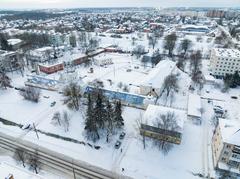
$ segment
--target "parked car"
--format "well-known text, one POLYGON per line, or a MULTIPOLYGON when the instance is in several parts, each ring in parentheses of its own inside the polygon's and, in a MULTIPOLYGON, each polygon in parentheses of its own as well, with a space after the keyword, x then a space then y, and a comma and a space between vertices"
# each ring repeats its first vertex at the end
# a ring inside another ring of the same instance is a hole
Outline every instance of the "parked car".
POLYGON ((127 133, 123 132, 119 135, 119 139, 122 139, 120 140, 124 139, 124 138, 126 134, 127 133))
POLYGON ((119 149, 121 145, 121 142, 120 141, 116 141, 115 145, 115 149, 119 149))
POLYGON ((55 100, 54 102, 52 102, 50 106, 52 107, 55 106, 56 102, 55 100))
POLYGON ((238 97, 236 96, 231 96, 232 99, 238 99, 238 97))
POLYGON ((223 108, 220 106, 215 105, 214 108, 213 106, 214 111, 219 110, 219 111, 223 111, 223 108))
POLYGON ((43 96, 43 97, 48 99, 50 97, 48 96, 43 96))

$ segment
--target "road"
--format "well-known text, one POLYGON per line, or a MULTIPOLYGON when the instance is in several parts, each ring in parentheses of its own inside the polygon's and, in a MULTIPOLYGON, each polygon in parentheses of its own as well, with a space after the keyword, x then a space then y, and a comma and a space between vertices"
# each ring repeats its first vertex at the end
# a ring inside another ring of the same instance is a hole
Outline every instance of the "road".
POLYGON ((52 151, 46 148, 40 147, 33 143, 22 140, 16 142, 16 138, 0 133, 0 147, 13 152, 18 148, 22 148, 25 152, 29 154, 36 155, 36 150, 40 162, 44 165, 66 173, 73 176, 73 167, 75 172, 76 178, 83 179, 83 178, 98 179, 118 179, 123 178, 130 179, 129 177, 123 176, 120 175, 110 171, 94 166, 82 161, 76 160, 72 158, 65 155, 61 154, 56 151, 52 151))

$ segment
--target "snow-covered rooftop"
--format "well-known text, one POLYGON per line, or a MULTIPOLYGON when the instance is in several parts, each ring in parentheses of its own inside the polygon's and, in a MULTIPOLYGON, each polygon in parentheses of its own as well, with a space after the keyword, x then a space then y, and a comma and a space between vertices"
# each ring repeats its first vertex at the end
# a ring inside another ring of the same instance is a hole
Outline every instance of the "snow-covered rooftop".
POLYGON ((189 93, 191 94, 189 94, 188 105, 188 112, 187 112, 189 116, 193 116, 201 118, 201 99, 199 95, 189 93))
POLYGON ((219 125, 223 141, 224 142, 235 145, 240 146, 240 123, 234 120, 229 120, 220 118, 219 121, 219 125))
POLYGON ((145 77, 141 83, 142 86, 150 86, 154 88, 161 88, 162 85, 166 77, 171 74, 174 69, 177 63, 170 60, 164 60, 160 62, 159 62, 155 68, 145 77))
POLYGON ((152 126, 154 126, 154 123, 156 119, 160 117, 160 115, 163 115, 169 113, 174 113, 176 118, 177 125, 179 126, 180 130, 178 130, 178 132, 182 132, 184 124, 184 122, 187 117, 186 112, 184 110, 180 110, 172 108, 161 106, 154 105, 150 104, 144 114, 143 119, 145 124, 152 126))
POLYGON ((217 57, 230 58, 228 57, 233 58, 240 58, 240 51, 236 49, 232 49, 220 48, 215 48, 212 50, 214 50, 217 57))
POLYGON ((8 40, 8 44, 13 45, 15 45, 21 43, 23 41, 20 39, 8 39, 7 42, 8 40))

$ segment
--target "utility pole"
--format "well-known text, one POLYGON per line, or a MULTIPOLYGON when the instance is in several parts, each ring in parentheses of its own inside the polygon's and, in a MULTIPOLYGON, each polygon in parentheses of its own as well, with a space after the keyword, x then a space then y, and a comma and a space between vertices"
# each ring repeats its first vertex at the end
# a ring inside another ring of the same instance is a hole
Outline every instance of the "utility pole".
POLYGON ((33 127, 37 137, 39 140, 39 136, 36 128, 35 123, 33 123, 33 127))

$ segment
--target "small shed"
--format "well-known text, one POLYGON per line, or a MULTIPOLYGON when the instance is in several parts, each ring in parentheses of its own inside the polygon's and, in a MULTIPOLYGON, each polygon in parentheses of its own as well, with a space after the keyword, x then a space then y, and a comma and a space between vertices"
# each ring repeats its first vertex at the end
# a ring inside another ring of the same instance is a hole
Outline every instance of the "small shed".
POLYGON ((192 120, 194 123, 201 124, 201 116, 202 118, 201 109, 202 109, 201 102, 201 97, 198 95, 189 93, 191 94, 189 94, 188 103, 188 112, 187 110, 188 119, 192 120))

